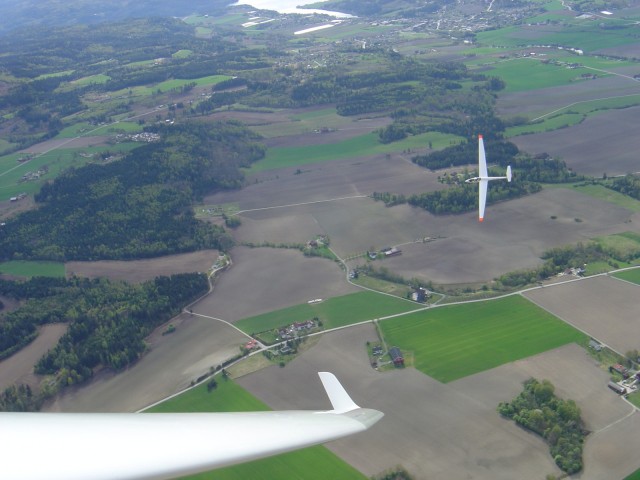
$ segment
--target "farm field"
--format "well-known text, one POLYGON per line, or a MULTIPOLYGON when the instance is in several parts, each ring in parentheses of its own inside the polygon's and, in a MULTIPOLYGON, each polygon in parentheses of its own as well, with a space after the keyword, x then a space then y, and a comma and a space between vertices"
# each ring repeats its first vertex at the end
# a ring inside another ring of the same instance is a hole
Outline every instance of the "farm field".
POLYGON ((323 300, 321 303, 311 305, 306 303, 261 315, 240 320, 233 324, 247 333, 260 332, 288 325, 294 322, 307 320, 317 317, 322 321, 324 329, 329 329, 422 308, 422 305, 393 297, 368 291, 362 291, 348 295, 323 300))
POLYGON ((192 308, 195 313, 234 322, 249 317, 301 304, 313 299, 320 298, 326 299, 344 295, 359 290, 347 282, 345 272, 334 262, 318 257, 305 257, 299 250, 237 247, 231 253, 233 265, 216 280, 213 295, 209 295, 192 308))
POLYGON ((150 348, 148 352, 132 367, 116 374, 112 372, 102 372, 81 388, 71 388, 43 408, 44 411, 85 412, 135 412, 186 388, 198 377, 240 352, 239 347, 247 342, 247 337, 224 323, 195 315, 183 314, 167 322, 175 326, 175 332, 169 335, 161 335, 167 325, 160 326, 146 340, 150 348))
POLYGON ((39 328, 38 335, 32 342, 13 355, 5 359, 0 361, 0 392, 12 384, 21 383, 27 384, 34 388, 39 384, 40 378, 34 374, 33 368, 37 361, 49 350, 54 347, 60 338, 66 333, 68 325, 60 323, 45 325, 39 328))
MULTIPOLYGON (((489 385, 474 391, 457 392, 453 384, 444 385, 411 368, 383 373, 376 372, 369 366, 365 341, 375 341, 377 336, 372 325, 361 326, 324 335, 318 344, 282 368, 274 366, 238 379, 239 384, 274 409, 291 409, 304 404, 312 408, 324 408, 326 400, 317 379, 317 371, 330 371, 336 374, 357 404, 383 411, 385 416, 370 434, 359 435, 331 442, 327 447, 367 476, 378 474, 397 465, 403 466, 417 479, 444 480, 454 478, 495 479, 538 478, 540 472, 551 473, 556 471, 545 445, 533 436, 501 419, 496 412, 492 397, 504 391, 493 391, 489 385), (490 401, 483 399, 489 393, 490 401)), ((518 389, 527 377, 522 375, 509 388, 518 389)))
MULTIPOLYGON (((637 82, 627 78, 635 73, 635 69, 630 67, 616 68, 615 72, 625 76, 613 75, 603 76, 593 80, 583 80, 566 85, 543 88, 537 88, 532 83, 532 89, 523 91, 500 94, 496 105, 498 113, 503 116, 525 116, 531 120, 541 116, 559 112, 567 113, 574 112, 587 113, 593 110, 619 108, 638 105, 638 97, 637 82)), ((587 72, 599 73, 588 69, 587 72)))
MULTIPOLYGON (((298 451, 230 467, 215 470, 215 478, 225 480, 256 478, 262 479, 289 478, 293 475, 300 480, 324 480, 329 474, 331 478, 350 479, 366 479, 363 475, 322 446, 317 446, 298 451)), ((270 410, 268 406, 251 395, 231 380, 224 380, 218 374, 217 379, 218 387, 209 393, 204 384, 145 411, 151 413, 174 412, 234 412, 270 410)), ((191 480, 211 478, 210 472, 182 478, 191 480)), ((298 409, 307 409, 303 405, 298 409)))
POLYGON ((415 367, 423 373, 444 383, 540 353, 573 342, 586 342, 586 336, 519 296, 511 296, 503 299, 442 307, 389 320, 379 323, 388 346, 399 346, 404 351, 413 351, 415 367))
POLYGON ((55 262, 48 262, 44 261, 40 262, 32 261, 10 261, 0 263, 0 274, 5 274, 22 277, 42 276, 53 277, 65 277, 65 266, 63 263, 55 262))
POLYGON ((135 283, 154 279, 156 276, 195 272, 208 272, 218 257, 218 252, 214 250, 205 250, 196 252, 140 260, 122 261, 111 261, 107 260, 90 262, 79 261, 67 262, 66 267, 67 275, 92 278, 103 277, 135 283))
MULTIPOLYGON (((331 240, 331 248, 343 258, 386 246, 400 245, 402 255, 374 262, 374 266, 388 268, 408 279, 415 277, 438 284, 485 282, 509 271, 540 265, 540 255, 549 248, 579 241, 599 235, 627 231, 635 223, 625 224, 632 216, 631 211, 569 189, 553 188, 525 198, 491 205, 485 224, 478 224, 475 212, 453 216, 435 216, 423 210, 404 205, 388 208, 367 198, 353 198, 313 204, 244 212, 240 215, 243 223, 234 233, 240 242, 305 242, 318 233, 328 234, 331 240), (444 237, 430 243, 422 243, 423 237, 444 237), (491 224, 491 230, 483 226, 491 224)), ((270 185, 253 184, 244 189, 246 197, 237 192, 215 195, 216 202, 238 201, 241 208, 262 201, 262 206, 298 204, 304 199, 304 191, 317 192, 319 198, 324 192, 315 190, 312 177, 304 183, 304 174, 271 179, 270 185), (300 189, 289 188, 289 185, 299 185, 300 189)), ((318 187, 333 177, 318 171, 318 187)), ((338 190, 325 192, 341 196, 348 192, 338 190)), ((348 263, 351 268, 365 260, 357 259, 348 263)), ((425 181, 437 175, 424 172, 425 181)), ((389 178, 390 188, 395 179, 389 178)))
POLYGON ((605 173, 609 176, 622 175, 639 171, 635 152, 637 148, 637 137, 633 123, 638 114, 640 107, 632 107, 627 109, 605 112, 593 117, 588 117, 580 124, 565 129, 548 132, 511 138, 519 148, 532 154, 546 152, 565 161, 569 167, 578 173, 600 177, 605 173))
POLYGON ((45 181, 55 178, 61 171, 72 166, 78 167, 91 161, 93 155, 106 151, 114 153, 130 151, 141 144, 130 142, 113 145, 105 145, 106 137, 83 137, 81 138, 51 140, 29 147, 28 152, 36 155, 33 159, 19 164, 16 160, 26 152, 0 157, 0 174, 5 174, 0 177, 0 199, 6 199, 24 192, 31 194, 37 192, 45 181), (34 181, 20 182, 22 176, 29 172, 35 172, 44 166, 48 166, 48 173, 34 181), (88 155, 83 157, 81 154, 88 155))
POLYGON ((611 203, 627 209, 633 212, 640 212, 640 201, 600 185, 584 184, 586 185, 568 185, 556 185, 560 188, 569 188, 574 190, 611 203))
POLYGON ((291 167, 300 167, 316 163, 395 152, 400 152, 407 149, 423 148, 431 143, 435 149, 440 149, 453 144, 459 143, 462 139, 454 135, 432 132, 408 137, 402 140, 388 144, 379 143, 377 134, 369 133, 333 143, 327 144, 320 148, 316 145, 312 145, 297 147, 276 147, 268 149, 265 158, 255 163, 249 170, 252 173, 268 170, 291 167))
POLYGON ((628 351, 638 348, 635 336, 628 333, 634 331, 637 326, 637 314, 639 286, 618 280, 609 276, 589 277, 577 282, 566 283, 552 288, 545 288, 528 291, 525 296, 541 307, 596 339, 606 344, 616 351, 622 354, 628 351))
POLYGON ((614 277, 634 283, 640 285, 640 268, 636 268, 636 269, 624 271, 613 274, 614 277))

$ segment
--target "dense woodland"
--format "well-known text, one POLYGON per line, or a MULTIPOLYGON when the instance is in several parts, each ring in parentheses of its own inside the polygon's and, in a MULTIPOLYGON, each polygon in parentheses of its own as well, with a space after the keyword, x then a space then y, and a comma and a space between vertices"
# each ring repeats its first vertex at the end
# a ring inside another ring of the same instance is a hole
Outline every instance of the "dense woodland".
POLYGON ((638 200, 640 200, 640 176, 631 174, 623 177, 615 178, 611 184, 606 186, 612 189, 621 193, 629 196, 638 200))
POLYGON ((0 249, 2 259, 90 260, 143 258, 206 248, 229 249, 234 242, 223 228, 196 220, 191 205, 205 194, 219 189, 239 187, 243 177, 238 168, 247 166, 264 155, 264 147, 257 143, 257 136, 237 123, 188 124, 153 127, 153 131, 161 135, 162 140, 136 149, 124 159, 103 165, 94 164, 68 171, 49 184, 45 185, 35 199, 41 207, 12 218, 0 232, 0 249))
MULTIPOLYGON (((0 285, 0 293, 26 300, 21 307, 0 317, 0 358, 5 358, 21 348, 35 338, 39 326, 51 323, 69 323, 69 328, 56 347, 48 352, 35 366, 36 373, 50 375, 55 378, 55 382, 44 386, 43 395, 54 393, 58 388, 82 382, 91 377, 96 369, 103 367, 119 370, 136 361, 145 351, 144 339, 153 329, 181 311, 184 306, 208 291, 208 282, 205 274, 176 274, 135 285, 103 279, 87 279, 73 278, 69 280, 37 278, 22 282, 3 281, 0 285)), ((23 403, 28 392, 23 388, 4 392, 4 397, 0 396, 0 405, 17 403, 11 399, 20 398, 23 403)))
POLYGON ((582 455, 584 438, 588 432, 584 428, 580 410, 573 400, 563 400, 556 397, 554 393, 554 387, 547 379, 540 382, 533 378, 524 382, 524 390, 511 402, 499 403, 498 412, 506 417, 514 420, 517 424, 542 436, 549 445, 551 454, 558 467, 568 474, 574 474, 583 469, 582 455))

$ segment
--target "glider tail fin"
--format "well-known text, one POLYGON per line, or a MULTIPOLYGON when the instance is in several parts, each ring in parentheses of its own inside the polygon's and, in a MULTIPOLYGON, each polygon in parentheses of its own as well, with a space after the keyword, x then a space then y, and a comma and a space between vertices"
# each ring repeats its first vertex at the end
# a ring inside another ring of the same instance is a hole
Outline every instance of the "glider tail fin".
POLYGON ((507 168, 506 177, 507 177, 507 181, 510 182, 512 181, 512 174, 511 167, 510 164, 507 168))
POLYGON ((333 374, 329 372, 319 372, 318 374, 320 378, 333 407, 333 413, 345 413, 360 408, 351 398, 344 388, 333 374))

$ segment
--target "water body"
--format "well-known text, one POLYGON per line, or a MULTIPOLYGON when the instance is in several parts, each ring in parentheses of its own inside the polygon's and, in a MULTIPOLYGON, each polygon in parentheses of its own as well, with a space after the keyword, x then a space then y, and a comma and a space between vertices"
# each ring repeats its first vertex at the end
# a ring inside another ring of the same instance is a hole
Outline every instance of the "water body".
POLYGON ((340 12, 330 11, 319 9, 305 9, 297 7, 300 3, 305 4, 304 0, 238 0, 234 5, 249 5, 257 9, 278 11, 277 12, 285 14, 290 14, 292 13, 309 15, 315 13, 329 15, 338 18, 351 18, 354 16, 352 15, 340 12))

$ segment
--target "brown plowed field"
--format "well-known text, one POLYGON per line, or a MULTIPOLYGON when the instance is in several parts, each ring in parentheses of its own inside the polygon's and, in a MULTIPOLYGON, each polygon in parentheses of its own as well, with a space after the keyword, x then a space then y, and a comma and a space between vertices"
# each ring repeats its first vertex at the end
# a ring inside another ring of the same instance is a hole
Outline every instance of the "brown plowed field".
POLYGON ((357 291, 356 287, 347 283, 345 274, 336 263, 320 258, 307 258, 299 250, 237 247, 232 250, 233 266, 222 274, 216 283, 213 294, 205 298, 192 308, 194 312, 219 318, 228 321, 236 321, 240 319, 307 302, 312 299, 338 296, 357 291))
POLYGON ((407 278, 415 277, 441 284, 485 282, 509 271, 537 266, 541 262, 540 255, 549 248, 586 239, 598 235, 629 230, 630 211, 568 189, 549 189, 533 196, 489 206, 484 223, 478 223, 476 213, 453 216, 434 216, 420 209, 405 205, 389 208, 368 198, 357 198, 283 208, 254 211, 241 214, 244 223, 236 232, 241 241, 301 242, 317 233, 329 234, 332 249, 343 258, 373 248, 379 249, 385 246, 401 245, 402 255, 387 259, 373 265, 386 267, 407 278), (446 237, 429 243, 409 243, 423 238, 438 236, 446 237))
POLYGON ((636 153, 640 150, 640 136, 637 131, 637 120, 640 114, 640 107, 632 107, 626 109, 609 111, 588 117, 580 124, 567 128, 544 133, 520 136, 511 139, 520 149, 533 154, 545 152, 562 159, 577 173, 600 177, 605 173, 610 176, 640 172, 640 164, 636 153))
POLYGON ((623 354, 640 346, 635 334, 638 327, 640 309, 638 299, 640 292, 640 286, 605 276, 600 276, 547 288, 538 289, 527 292, 525 296, 560 318, 573 325, 619 352, 623 354))
MULTIPOLYGON (((147 406, 189 386, 190 382, 239 352, 239 347, 246 342, 246 337, 228 325, 215 320, 185 314, 171 322, 176 326, 176 331, 164 337, 156 333, 153 348, 134 366, 116 375, 108 372, 99 375, 85 386, 79 389, 70 389, 44 409, 48 411, 79 412, 133 412, 147 406)), ((157 331, 161 331, 166 327, 161 327, 157 331)))
POLYGON ((68 277, 75 276, 94 278, 103 277, 135 283, 154 279, 156 276, 195 272, 207 272, 215 262, 218 256, 218 252, 214 250, 204 250, 196 252, 159 257, 141 260, 121 261, 69 262, 65 265, 68 277))
MULTIPOLYGON (((532 118, 549 113, 577 102, 627 95, 638 94, 638 83, 629 78, 611 75, 592 80, 579 82, 568 85, 518 92, 500 94, 496 105, 497 111, 501 116, 509 117, 523 115, 532 118)), ((628 67, 614 70, 618 73, 632 76, 638 72, 637 67, 628 67)))
POLYGON ((0 361, 0 391, 14 384, 27 384, 33 387, 37 386, 39 381, 38 377, 33 372, 33 368, 36 363, 47 351, 55 346, 60 338, 67 330, 68 324, 51 324, 40 327, 38 335, 31 343, 13 355, 6 359, 0 361))

